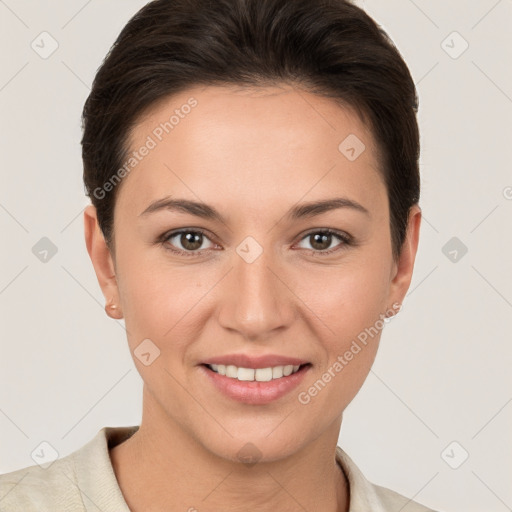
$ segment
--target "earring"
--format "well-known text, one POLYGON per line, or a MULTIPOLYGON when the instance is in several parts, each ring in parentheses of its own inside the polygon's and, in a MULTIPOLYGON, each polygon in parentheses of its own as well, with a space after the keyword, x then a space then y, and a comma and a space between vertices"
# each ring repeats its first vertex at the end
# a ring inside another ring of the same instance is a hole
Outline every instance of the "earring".
POLYGON ((106 314, 112 318, 118 319, 122 318, 122 315, 119 309, 118 305, 114 304, 114 299, 112 298, 109 304, 105 305, 105 308, 106 314))

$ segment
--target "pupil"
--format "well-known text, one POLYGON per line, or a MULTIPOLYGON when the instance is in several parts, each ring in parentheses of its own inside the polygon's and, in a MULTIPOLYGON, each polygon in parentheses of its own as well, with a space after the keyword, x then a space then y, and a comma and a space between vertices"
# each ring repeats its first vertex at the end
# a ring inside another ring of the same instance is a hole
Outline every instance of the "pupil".
POLYGON ((313 241, 312 245, 315 249, 320 250, 328 248, 330 244, 330 240, 332 236, 333 235, 327 234, 320 234, 318 233, 313 235, 314 243, 313 241), (329 242, 326 245, 325 244, 325 242, 329 242), (323 244, 324 246, 322 246, 322 242, 323 244), (316 246, 319 245, 321 246, 316 246))
POLYGON ((199 248, 201 245, 201 237, 202 235, 198 233, 188 233, 182 236, 181 244, 187 249, 192 250, 199 248))

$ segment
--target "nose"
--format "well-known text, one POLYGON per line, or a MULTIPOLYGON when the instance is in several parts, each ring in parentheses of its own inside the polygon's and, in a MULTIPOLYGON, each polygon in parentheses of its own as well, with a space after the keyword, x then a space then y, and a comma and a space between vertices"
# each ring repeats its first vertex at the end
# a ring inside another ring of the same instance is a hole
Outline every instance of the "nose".
POLYGON ((221 303, 218 319, 222 327, 228 330, 237 332, 244 338, 251 341, 265 340, 273 336, 279 331, 283 331, 290 327, 295 317, 294 294, 289 288, 285 273, 277 263, 272 259, 267 251, 263 252, 255 261, 246 260, 235 252, 233 267, 224 280, 221 303))

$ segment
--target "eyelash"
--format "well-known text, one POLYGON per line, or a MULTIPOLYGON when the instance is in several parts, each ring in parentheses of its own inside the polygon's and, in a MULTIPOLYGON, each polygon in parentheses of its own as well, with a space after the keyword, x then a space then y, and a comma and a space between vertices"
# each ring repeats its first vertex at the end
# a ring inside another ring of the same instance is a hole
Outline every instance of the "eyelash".
MULTIPOLYGON (((350 246, 356 246, 355 242, 351 236, 342 232, 341 232, 327 228, 324 229, 312 231, 304 235, 299 242, 315 234, 326 234, 333 235, 340 239, 343 243, 331 249, 326 250, 302 249, 309 252, 313 255, 329 255, 337 251, 342 250, 350 246)), ((203 251, 186 251, 174 248, 170 248, 168 240, 178 235, 186 233, 200 234, 209 239, 207 232, 199 228, 192 229, 182 229, 177 231, 164 233, 157 241, 166 249, 178 255, 188 257, 200 257, 203 251)), ((212 249, 206 249, 207 252, 212 249)))

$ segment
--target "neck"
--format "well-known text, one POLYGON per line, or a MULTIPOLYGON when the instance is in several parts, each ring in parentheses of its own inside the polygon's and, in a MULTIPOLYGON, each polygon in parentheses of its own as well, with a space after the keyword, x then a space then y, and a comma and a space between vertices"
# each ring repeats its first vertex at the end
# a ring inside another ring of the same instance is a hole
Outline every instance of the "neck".
POLYGON ((126 502, 132 512, 159 510, 178 510, 203 512, 217 510, 228 512, 239 512, 248 510, 273 511, 322 510, 328 512, 348 512, 349 490, 345 476, 335 460, 335 449, 341 424, 341 417, 316 439, 287 458, 250 464, 225 459, 214 454, 166 415, 145 408, 140 429, 126 441, 111 449, 110 454, 115 474, 126 502))

